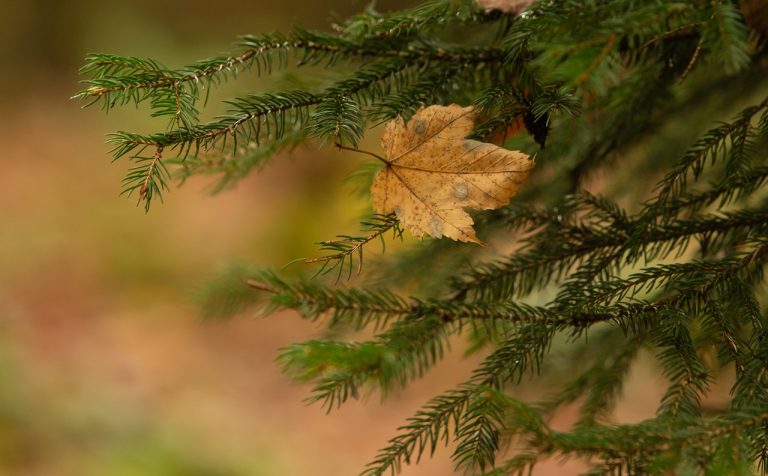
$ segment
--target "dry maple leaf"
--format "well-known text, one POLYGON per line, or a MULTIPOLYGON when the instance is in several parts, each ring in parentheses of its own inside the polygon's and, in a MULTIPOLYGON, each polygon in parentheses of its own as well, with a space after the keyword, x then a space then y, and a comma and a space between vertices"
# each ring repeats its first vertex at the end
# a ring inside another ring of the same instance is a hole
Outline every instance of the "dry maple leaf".
POLYGON ((445 236, 460 241, 480 243, 474 232, 472 219, 464 209, 495 209, 507 204, 510 198, 516 194, 521 183, 525 181, 535 161, 520 151, 510 151, 495 145, 464 138, 473 130, 475 112, 472 107, 453 106, 433 106, 419 109, 407 125, 400 117, 388 122, 382 135, 381 144, 386 154, 385 167, 378 173, 371 188, 374 210, 381 214, 395 213, 404 227, 420 239, 425 233, 437 238, 445 236))

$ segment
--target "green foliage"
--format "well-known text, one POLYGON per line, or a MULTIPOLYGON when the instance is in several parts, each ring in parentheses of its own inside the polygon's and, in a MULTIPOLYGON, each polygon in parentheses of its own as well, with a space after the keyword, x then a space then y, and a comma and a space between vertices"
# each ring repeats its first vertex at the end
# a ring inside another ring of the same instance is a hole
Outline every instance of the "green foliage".
MULTIPOLYGON (((224 189, 298 144, 353 149, 380 124, 433 103, 475 104, 481 117, 472 136, 537 154, 537 169, 511 205, 475 216, 477 232, 491 245, 484 249, 442 240, 427 240, 363 266, 363 252, 374 241, 405 237, 396 216, 374 216, 362 224, 363 232, 319 243, 323 256, 303 260, 316 277, 287 280, 272 272, 243 267, 232 269, 200 293, 208 315, 226 317, 257 303, 265 313, 289 309, 328 328, 328 337, 288 346, 278 357, 287 374, 313 385, 310 398, 330 411, 363 395, 379 392, 384 398, 422 376, 458 344, 487 353, 465 382, 429 400, 378 453, 362 473, 368 476, 391 474, 448 444, 457 470, 473 474, 523 474, 548 456, 578 457, 596 474, 666 474, 670 473, 745 474, 768 471, 768 331, 764 269, 768 261, 768 80, 765 32, 749 30, 738 2, 727 0, 677 2, 665 0, 535 1, 520 16, 482 9, 471 1, 435 0, 398 13, 368 11, 339 24, 332 33, 297 30, 290 33, 243 37, 231 54, 171 70, 151 60, 90 54, 82 71, 90 77, 77 97, 106 109, 130 103, 148 104, 152 115, 169 117, 168 129, 154 134, 118 133, 110 137, 115 158, 126 157, 134 163, 124 184, 126 194, 136 193, 146 207, 166 189, 170 176, 217 175, 215 190, 224 189), (313 90, 257 92, 227 101, 228 112, 208 122, 199 122, 197 107, 211 88, 248 70, 263 74, 291 67, 324 68, 329 71, 313 90), (656 416, 634 424, 613 424, 613 409, 626 397, 626 377, 643 356, 652 357, 668 384, 656 416), (547 420, 565 404, 577 404, 580 415, 571 431, 554 431, 547 420), (521 402, 516 390, 532 380, 556 390, 538 402, 521 402), (712 408, 712 390, 731 383, 731 400, 712 408)), ((360 177, 376 171, 364 164, 360 177)))

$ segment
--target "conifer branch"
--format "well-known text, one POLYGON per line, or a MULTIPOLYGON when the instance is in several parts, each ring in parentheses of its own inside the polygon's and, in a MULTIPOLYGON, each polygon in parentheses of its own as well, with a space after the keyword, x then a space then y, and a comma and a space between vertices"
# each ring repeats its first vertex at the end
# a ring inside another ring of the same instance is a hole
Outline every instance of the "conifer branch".
POLYGON ((194 156, 190 155, 166 161, 169 165, 175 166, 174 178, 180 179, 181 183, 192 176, 203 175, 212 175, 217 177, 211 185, 211 192, 215 194, 232 187, 255 170, 258 171, 266 165, 280 152, 291 152, 302 144, 306 139, 306 133, 298 128, 284 132, 282 137, 266 143, 258 144, 254 141, 244 143, 236 147, 231 153, 224 155, 215 150, 203 151, 194 156))
MULTIPOLYGON (((359 273, 363 286, 327 285, 323 279, 284 279, 274 273, 238 266, 202 291, 207 314, 226 317, 255 304, 265 313, 290 309, 332 331, 328 337, 291 345, 279 354, 285 372, 313 386, 309 399, 330 410, 372 392, 386 396, 409 385, 441 361, 452 343, 468 337, 471 351, 489 351, 465 382, 431 399, 405 423, 365 469, 365 476, 392 474, 447 445, 457 470, 498 476, 531 470, 544 457, 580 456, 601 473, 676 473, 695 469, 726 474, 768 470, 768 328, 764 274, 768 261, 768 199, 764 187, 767 178, 768 106, 764 43, 747 37, 765 29, 743 3, 727 1, 687 2, 610 0, 602 2, 532 2, 521 16, 482 7, 473 0, 432 0, 407 10, 384 14, 373 9, 334 26, 334 33, 307 30, 243 37, 231 53, 172 70, 151 59, 89 54, 83 73, 89 76, 78 98, 106 109, 127 104, 148 104, 151 115, 169 118, 170 127, 155 135, 120 132, 110 137, 114 158, 128 156, 133 163, 124 182, 124 194, 136 193, 145 208, 167 188, 170 166, 182 180, 196 174, 217 175, 216 189, 227 187, 268 162, 272 156, 316 138, 344 149, 355 149, 376 125, 432 104, 474 105, 480 119, 469 138, 506 144, 538 158, 536 168, 512 205, 471 217, 492 246, 480 249, 435 239, 414 245, 409 251, 365 267, 377 272, 377 286, 361 272, 364 249, 388 233, 400 238, 404 232, 396 216, 377 216, 363 223, 364 232, 318 243, 325 255, 303 261, 319 265, 319 272, 359 273), (228 102, 225 114, 201 124, 197 107, 212 88, 248 70, 266 74, 291 66, 318 66, 342 73, 296 90, 244 95, 228 102), (629 372, 646 349, 655 356, 667 383, 657 417, 633 425, 611 425, 611 416, 629 372), (731 398, 716 417, 707 416, 705 402, 728 365, 736 369, 731 398), (531 405, 511 398, 511 390, 530 379, 561 388, 553 397, 531 405), (546 421, 562 405, 579 402, 578 425, 567 431, 555 431, 546 421), (720 121, 738 104, 753 104, 694 140, 692 135, 702 124, 720 121), (499 463, 500 449, 510 440, 518 453, 499 463), (374 330, 365 337, 339 335, 374 330)), ((383 162, 389 160, 374 151, 367 154, 383 162)))
POLYGON ((170 177, 168 172, 162 159, 163 148, 163 144, 158 144, 154 153, 151 157, 144 157, 137 155, 135 159, 137 164, 129 169, 129 173, 123 181, 123 188, 120 195, 130 196, 136 191, 138 191, 139 197, 139 203, 143 202, 145 211, 149 210, 152 199, 156 197, 162 201, 162 191, 168 190, 167 182, 170 177))
MULTIPOLYGON (((768 107, 768 96, 763 101, 742 111, 733 122, 721 126, 708 132, 674 167, 670 173, 660 182, 655 200, 649 206, 665 202, 669 199, 679 196, 687 186, 687 177, 690 172, 695 180, 701 175, 708 160, 715 162, 726 152, 725 144, 727 139, 733 136, 746 136, 750 131, 750 124, 754 117, 768 107)), ((651 209, 648 213, 655 211, 651 209)))
POLYGON ((626 231, 609 231, 596 229, 561 226, 554 229, 555 236, 539 233, 529 252, 517 254, 505 262, 485 265, 468 274, 469 279, 456 282, 452 288, 457 292, 469 291, 479 299, 503 299, 507 296, 518 296, 527 294, 532 290, 556 282, 572 265, 589 260, 596 260, 601 257, 608 257, 611 262, 617 263, 624 257, 630 257, 633 261, 641 257, 645 259, 663 258, 671 253, 685 248, 691 238, 697 235, 704 237, 712 233, 723 233, 739 229, 748 231, 752 236, 761 236, 768 225, 768 215, 763 211, 756 210, 697 217, 655 227, 645 224, 642 216, 629 219, 625 224, 626 231), (638 247, 642 247, 644 254, 638 255, 638 247))
POLYGON ((322 267, 318 273, 331 272, 338 267, 339 273, 343 272, 344 266, 348 259, 350 278, 354 265, 354 259, 357 254, 357 270, 358 274, 362 271, 363 259, 363 247, 370 242, 380 238, 382 242, 382 250, 385 246, 383 235, 392 229, 394 238, 402 238, 403 231, 396 216, 392 215, 385 216, 374 216, 368 221, 362 223, 364 230, 370 234, 366 236, 339 235, 339 239, 319 242, 322 251, 329 251, 334 253, 320 257, 303 259, 304 264, 322 263, 322 267))
POLYGON ((242 70, 250 69, 255 64, 259 72, 270 72, 276 59, 281 64, 286 63, 288 52, 300 52, 299 65, 315 64, 324 58, 328 65, 333 65, 340 58, 390 57, 412 62, 441 61, 462 64, 477 64, 499 62, 503 60, 503 52, 492 48, 435 46, 423 41, 404 48, 381 49, 378 45, 363 46, 336 36, 304 30, 298 30, 289 35, 244 36, 237 46, 244 51, 234 55, 205 60, 178 70, 168 70, 155 61, 114 55, 92 54, 86 57, 86 64, 81 69, 81 74, 89 74, 94 77, 85 83, 90 85, 72 98, 89 100, 88 106, 101 99, 105 108, 111 108, 116 101, 124 104, 130 102, 140 103, 149 97, 152 92, 162 90, 181 91, 185 85, 191 84, 190 94, 197 96, 201 82, 208 87, 212 86, 217 76, 234 77, 242 70), (277 54, 276 58, 269 54, 277 54))
POLYGON ((501 16, 490 13, 486 13, 474 2, 470 0, 431 0, 408 10, 388 15, 369 13, 352 17, 338 28, 349 39, 374 40, 406 38, 446 27, 456 23, 467 24, 498 20, 501 16))
POLYGON ((201 149, 210 149, 214 144, 228 136, 236 140, 238 136, 246 143, 253 139, 257 144, 261 141, 262 129, 274 138, 280 138, 285 130, 286 113, 292 113, 298 122, 306 120, 306 108, 320 103, 322 99, 318 96, 299 91, 275 95, 269 94, 248 96, 240 99, 229 101, 232 108, 227 115, 221 116, 218 120, 184 129, 144 136, 125 132, 116 133, 110 136, 109 142, 116 145, 112 152, 116 158, 122 157, 138 147, 156 144, 171 148, 180 148, 184 157, 192 149, 195 154, 201 149))
MULTIPOLYGON (((470 429, 475 427, 464 418, 473 399, 485 392, 486 388, 499 389, 507 382, 518 381, 526 371, 530 370, 535 373, 541 358, 552 337, 551 330, 530 324, 520 328, 516 334, 486 359, 483 363, 473 374, 472 379, 455 390, 437 397, 429 402, 410 419, 408 424, 400 428, 401 434, 390 440, 389 446, 381 450, 377 456, 362 474, 366 476, 378 476, 390 471, 399 472, 403 462, 410 462, 414 454, 417 462, 428 448, 433 454, 442 439, 446 445, 450 438, 450 423, 455 422, 456 431, 461 434, 472 431, 464 428, 464 424, 469 423, 470 429)), ((457 454, 460 459, 464 453, 457 454)))

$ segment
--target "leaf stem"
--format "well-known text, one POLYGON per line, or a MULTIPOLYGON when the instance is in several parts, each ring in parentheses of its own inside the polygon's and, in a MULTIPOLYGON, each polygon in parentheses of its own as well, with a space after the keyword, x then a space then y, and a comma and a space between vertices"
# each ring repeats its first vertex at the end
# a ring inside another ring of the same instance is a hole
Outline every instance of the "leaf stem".
POLYGON ((358 149, 345 146, 338 142, 333 144, 340 149, 345 150, 356 152, 372 156, 388 165, 391 165, 391 163, 383 157, 376 154, 372 152, 358 149))

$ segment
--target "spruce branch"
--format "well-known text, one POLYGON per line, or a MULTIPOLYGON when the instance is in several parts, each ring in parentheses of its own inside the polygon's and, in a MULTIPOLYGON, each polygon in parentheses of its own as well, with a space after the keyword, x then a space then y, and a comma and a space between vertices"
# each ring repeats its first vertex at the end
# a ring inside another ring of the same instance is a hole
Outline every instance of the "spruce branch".
POLYGON ((263 168, 279 153, 290 152, 302 145, 306 139, 306 134, 302 129, 295 128, 284 131, 282 137, 266 143, 258 144, 254 141, 244 143, 228 154, 222 154, 218 150, 202 151, 195 155, 166 160, 166 163, 173 166, 175 170, 172 177, 180 179, 180 183, 195 175, 217 176, 210 188, 212 193, 216 194, 233 187, 250 174, 263 168))
POLYGON ((411 62, 437 61, 454 62, 461 64, 477 64, 499 62, 503 60, 503 52, 492 48, 436 46, 427 42, 421 42, 402 48, 382 49, 378 43, 365 46, 334 35, 306 30, 297 30, 288 35, 278 34, 255 36, 244 36, 236 47, 242 51, 235 54, 204 60, 177 70, 169 70, 153 60, 102 54, 91 54, 86 57, 86 63, 81 69, 81 74, 93 76, 86 83, 88 87, 72 97, 87 100, 87 107, 99 101, 106 110, 117 104, 140 103, 149 98, 157 91, 184 91, 188 86, 190 95, 197 99, 202 88, 214 86, 223 79, 236 77, 239 73, 255 66, 259 73, 272 71, 275 63, 284 66, 287 62, 288 54, 294 52, 299 57, 298 65, 312 65, 324 60, 329 67, 342 58, 399 58, 411 62))
POLYGON ((750 60, 747 43, 747 29, 740 11, 737 7, 730 2, 715 0, 711 0, 710 4, 712 13, 710 19, 705 26, 702 36, 705 40, 705 44, 716 54, 729 72, 736 72, 746 67, 750 60))
POLYGON ((380 390, 383 399, 393 390, 402 388, 410 381, 420 377, 443 356, 448 345, 448 338, 456 329, 445 325, 437 316, 421 316, 416 318, 407 317, 397 322, 390 328, 376 336, 372 341, 356 343, 342 343, 334 341, 309 342, 292 346, 282 352, 278 358, 283 363, 285 371, 302 380, 310 380, 314 382, 313 394, 305 400, 309 403, 319 402, 329 412, 345 403, 349 397, 358 398, 360 389, 367 385, 380 390), (316 358, 314 348, 319 346, 323 353, 320 358, 316 358))
POLYGON ((595 273, 621 263, 631 263, 641 259, 647 260, 663 258, 670 254, 684 250, 692 238, 704 239, 717 235, 718 241, 711 243, 713 251, 723 245, 728 236, 738 231, 743 231, 754 237, 765 236, 768 217, 763 210, 744 210, 738 212, 698 216, 694 218, 676 221, 667 225, 653 226, 646 223, 643 214, 628 218, 624 225, 624 230, 608 230, 584 226, 578 227, 567 226, 562 220, 549 229, 552 233, 540 233, 533 235, 529 250, 502 261, 480 266, 466 275, 465 279, 455 281, 452 287, 456 292, 469 292, 479 300, 488 299, 502 300, 507 297, 527 295, 531 291, 559 281, 575 264, 586 263, 587 267, 582 269, 586 276, 574 281, 570 288, 577 289, 591 280, 595 273))
POLYGON ((271 313, 281 309, 297 309, 306 318, 315 320, 325 316, 329 317, 328 326, 332 328, 338 326, 342 326, 355 329, 362 329, 370 325, 377 329, 383 326, 391 319, 407 315, 412 311, 410 305, 392 292, 385 290, 340 289, 325 286, 305 280, 294 282, 285 281, 272 272, 263 271, 246 279, 246 284, 252 288, 270 293, 270 303, 264 308, 263 313, 271 313))
POLYGON ((697 354, 690 333, 688 322, 689 316, 682 312, 667 312, 661 315, 653 334, 654 343, 661 349, 658 358, 665 375, 672 383, 663 397, 659 411, 661 415, 677 416, 681 414, 698 415, 702 396, 708 391, 711 378, 697 354))
MULTIPOLYGON (((466 420, 465 415, 474 398, 484 395, 488 388, 499 389, 509 381, 518 381, 526 371, 535 372, 552 337, 551 329, 541 326, 528 324, 520 328, 517 333, 487 358, 474 373, 470 381, 451 391, 437 397, 426 404, 400 429, 401 433, 389 441, 389 446, 383 448, 362 474, 366 476, 382 475, 390 471, 398 473, 403 462, 410 462, 414 456, 417 462, 428 448, 432 454, 442 440, 446 445, 449 441, 452 421, 458 434, 468 434, 478 423, 483 424, 483 420, 466 420)), ((461 451, 455 455, 461 462, 467 453, 461 451)))
MULTIPOLYGON (((768 414, 754 407, 753 412, 736 412, 719 417, 709 418, 680 417, 675 419, 663 418, 648 420, 632 425, 609 425, 579 428, 568 432, 553 431, 542 422, 538 422, 538 427, 529 430, 530 436, 528 443, 537 454, 549 454, 578 455, 584 457, 598 457, 623 467, 625 461, 636 461, 640 465, 634 470, 641 471, 648 471, 653 457, 663 455, 680 457, 688 449, 706 442, 712 443, 707 451, 717 451, 722 444, 730 444, 727 437, 762 426, 768 414), (610 457, 602 451, 608 441, 610 457)), ((677 458, 666 460, 665 469, 671 469, 668 465, 676 463, 677 458)))
POLYGON ((402 238, 403 230, 399 225, 399 220, 393 214, 384 216, 377 215, 362 223, 363 231, 368 232, 367 236, 360 236, 340 235, 334 240, 319 242, 321 251, 327 251, 331 254, 315 258, 309 258, 302 260, 306 264, 323 263, 318 274, 330 272, 338 267, 340 276, 343 271, 346 262, 348 262, 348 271, 350 278, 353 271, 355 255, 357 258, 357 273, 362 272, 364 246, 377 239, 381 240, 383 251, 386 245, 382 236, 391 230, 394 238, 402 238))
POLYGON ((722 181, 712 188, 704 191, 683 193, 678 198, 665 200, 654 205, 663 219, 668 220, 674 219, 681 213, 694 214, 706 207, 715 204, 721 209, 734 202, 738 202, 760 190, 768 176, 768 167, 753 167, 736 176, 722 181))
POLYGON ((129 169, 129 173, 123 181, 123 188, 120 194, 130 197, 134 192, 138 191, 139 198, 138 203, 144 203, 145 212, 148 212, 152 199, 156 197, 162 201, 162 191, 168 190, 167 181, 171 178, 162 160, 163 144, 157 144, 154 153, 151 157, 147 157, 138 155, 134 157, 135 165, 129 169))
POLYGON ((502 430, 505 425, 507 407, 509 403, 509 397, 502 392, 487 387, 484 392, 479 393, 469 402, 464 419, 466 423, 457 430, 455 437, 457 444, 452 457, 457 469, 468 471, 484 470, 485 468, 494 466, 497 452, 500 448, 502 436, 502 430))
POLYGON ((768 97, 758 104, 745 109, 739 113, 734 121, 722 125, 710 131, 691 148, 658 185, 658 192, 653 200, 648 205, 649 210, 645 213, 651 214, 656 212, 655 207, 681 195, 687 186, 689 172, 696 180, 701 175, 707 162, 717 162, 727 151, 725 142, 729 139, 736 141, 738 137, 744 138, 750 133, 752 120, 755 116, 768 107, 768 97))
POLYGON ((626 299, 635 300, 638 294, 649 293, 655 289, 663 289, 669 287, 678 279, 686 278, 686 287, 695 286, 699 283, 708 283, 725 275, 729 275, 741 269, 744 264, 744 259, 730 258, 718 261, 695 261, 687 263, 662 265, 645 269, 625 279, 602 280, 591 285, 585 285, 579 281, 579 286, 574 286, 567 283, 554 301, 565 304, 578 303, 582 306, 589 306, 599 304, 606 305, 626 299))
POLYGON ((699 471, 728 474, 765 471, 768 460, 768 328, 764 274, 768 261, 768 198, 765 191, 768 100, 765 96, 765 42, 759 39, 755 13, 734 1, 671 2, 667 1, 533 2, 522 16, 484 10, 473 0, 430 0, 410 9, 384 14, 369 6, 366 12, 334 26, 334 33, 304 30, 243 37, 230 53, 174 70, 150 59, 90 54, 84 69, 86 87, 76 97, 106 109, 140 102, 171 125, 161 133, 120 132, 110 137, 115 158, 126 156, 133 162, 123 187, 126 194, 136 193, 145 208, 167 188, 169 169, 182 179, 198 174, 216 175, 216 189, 229 186, 283 152, 315 139, 344 150, 357 150, 387 164, 385 156, 356 149, 376 125, 428 105, 473 104, 481 116, 472 138, 506 144, 538 157, 536 171, 512 205, 471 217, 492 244, 481 251, 434 239, 365 267, 375 272, 376 286, 362 271, 362 257, 371 242, 403 234, 396 216, 375 216, 362 223, 363 232, 318 243, 323 255, 302 261, 318 265, 319 273, 361 274, 360 285, 313 279, 284 280, 276 273, 243 267, 231 269, 202 292, 210 315, 231 315, 255 304, 264 313, 290 309, 330 331, 325 337, 284 347, 279 358, 286 373, 313 386, 308 399, 330 410, 372 392, 385 397, 408 386, 438 364, 453 345, 467 339, 471 351, 488 351, 466 381, 428 400, 363 470, 366 476, 392 474, 447 445, 456 470, 495 475, 529 472, 542 458, 576 456, 588 461, 595 473, 655 474, 699 471), (324 68, 323 78, 294 90, 242 95, 226 103, 226 113, 201 124, 197 108, 211 89, 249 69, 260 75, 293 67, 324 68), (667 383, 655 418, 627 426, 609 423, 630 371, 646 350, 654 356, 667 383), (730 402, 715 409, 706 406, 723 368, 736 370, 730 402), (530 379, 560 391, 541 402, 520 402, 511 395, 530 379), (556 410, 571 402, 579 405, 579 421, 570 431, 556 431, 548 422, 556 410), (723 117, 740 104, 753 104, 695 139, 692 132, 723 117), (498 461, 506 442, 518 453, 498 461))
POLYGON ((253 95, 229 101, 231 108, 226 115, 220 116, 217 120, 187 128, 144 136, 139 134, 120 132, 111 135, 108 141, 115 145, 112 152, 116 159, 131 153, 134 149, 144 146, 158 144, 168 148, 178 148, 181 156, 195 155, 202 149, 211 149, 214 145, 231 137, 235 148, 238 140, 245 143, 253 141, 258 144, 266 135, 278 140, 286 130, 285 126, 289 113, 298 124, 304 122, 307 117, 307 108, 320 103, 322 99, 316 95, 300 91, 291 91, 278 94, 253 95))
POLYGON ((474 23, 493 21, 500 19, 500 15, 485 13, 473 0, 432 0, 421 4, 411 9, 388 15, 384 15, 371 11, 365 14, 352 17, 337 28, 345 37, 355 40, 401 39, 432 32, 437 29, 442 29, 457 23, 467 25, 474 23))

